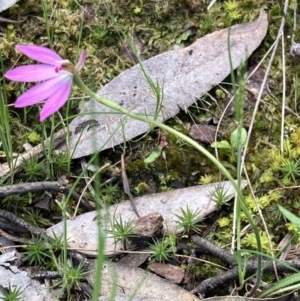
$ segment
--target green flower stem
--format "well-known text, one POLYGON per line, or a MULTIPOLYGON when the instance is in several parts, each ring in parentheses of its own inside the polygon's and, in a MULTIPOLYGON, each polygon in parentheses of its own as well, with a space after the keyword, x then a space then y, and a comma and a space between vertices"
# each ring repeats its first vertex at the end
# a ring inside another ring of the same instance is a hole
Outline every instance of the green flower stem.
MULTIPOLYGON (((215 164, 227 179, 229 180, 236 190, 242 211, 244 212, 248 220, 252 227, 256 237, 258 250, 260 253, 261 249, 260 237, 258 229, 253 219, 244 202, 242 192, 239 186, 227 170, 213 155, 191 138, 156 120, 150 119, 134 113, 125 109, 121 106, 108 99, 105 98, 95 93, 88 88, 82 81, 78 75, 74 75, 74 82, 81 90, 94 99, 100 103, 118 112, 133 118, 147 123, 155 127, 158 127, 170 133, 183 140, 198 150, 215 164)), ((258 256, 258 264, 257 279, 261 279, 260 278, 261 256, 258 256)))
POLYGON ((198 150, 213 162, 220 170, 226 178, 228 178, 237 191, 239 195, 243 196, 242 195, 240 188, 227 170, 213 155, 195 141, 189 137, 158 121, 141 116, 125 109, 121 106, 108 99, 105 98, 91 91, 81 80, 76 74, 74 80, 75 84, 85 93, 93 98, 100 103, 118 112, 133 118, 163 129, 172 134, 183 140, 198 150))
MULTIPOLYGON (((257 227, 251 215, 246 206, 243 198, 239 198, 236 203, 236 233, 237 244, 236 245, 236 258, 238 267, 239 275, 239 282, 242 287, 244 282, 245 276, 245 267, 243 263, 242 257, 241 246, 241 211, 243 211, 252 227, 254 232, 257 244, 257 250, 259 254, 257 258, 257 267, 256 280, 255 284, 252 288, 248 295, 249 298, 255 293, 260 283, 261 277, 261 263, 262 259, 261 255, 262 249, 260 235, 257 227)), ((228 37, 227 41, 228 45, 228 49, 229 61, 231 73, 231 78, 233 86, 233 91, 234 99, 236 110, 236 119, 238 123, 237 132, 237 186, 240 186, 242 173, 242 143, 241 141, 243 125, 243 114, 245 85, 246 81, 245 79, 240 81, 239 86, 239 91, 237 91, 237 88, 234 74, 234 70, 232 60, 230 38, 231 24, 228 29, 228 37)), ((243 64, 242 65, 241 72, 244 77, 245 71, 243 64)))

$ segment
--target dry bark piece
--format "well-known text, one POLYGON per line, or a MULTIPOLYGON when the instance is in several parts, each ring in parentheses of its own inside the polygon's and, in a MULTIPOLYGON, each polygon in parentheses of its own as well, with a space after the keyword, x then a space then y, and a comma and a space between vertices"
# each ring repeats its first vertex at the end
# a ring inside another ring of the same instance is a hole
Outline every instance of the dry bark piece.
POLYGON ((151 255, 149 251, 149 253, 135 252, 134 252, 128 254, 121 259, 120 258, 119 262, 132 268, 134 268, 138 267, 144 263, 150 256, 151 255))
POLYGON ((216 129, 218 128, 214 125, 200 124, 196 124, 192 125, 190 130, 189 132, 189 136, 190 136, 195 140, 204 143, 211 143, 215 141, 216 129))
POLYGON ((151 237, 156 236, 160 234, 163 228, 163 222, 164 220, 162 215, 158 212, 151 212, 150 214, 137 218, 133 221, 132 225, 134 233, 135 234, 139 236, 147 237, 151 237))
MULTIPOLYGON (((185 110, 204 94, 227 77, 230 73, 230 69, 228 49, 228 29, 222 29, 201 38, 188 47, 163 53, 143 62, 144 69, 155 85, 161 90, 162 100, 162 108, 157 119, 162 122, 176 115, 181 109, 185 110)), ((70 124, 71 139, 68 145, 73 158, 83 157, 120 144, 144 133, 150 129, 149 124, 116 113, 110 109, 94 100, 90 100, 80 114, 70 124)), ((128 110, 152 118, 157 112, 157 95, 154 94, 139 65, 137 65, 125 71, 101 89, 98 94, 111 100, 128 110)), ((245 61, 260 44, 266 34, 268 26, 267 14, 262 11, 258 19, 249 23, 232 26, 230 32, 230 41, 232 65, 235 70, 241 62, 245 61)), ((62 145, 59 149, 65 149, 67 145, 62 145)))
POLYGON ((47 192, 43 193, 42 198, 35 203, 34 206, 36 208, 42 209, 50 213, 51 211, 52 195, 46 191, 47 192))
POLYGON ((95 17, 96 13, 95 14, 95 9, 92 4, 93 3, 85 3, 87 4, 82 4, 82 5, 79 10, 79 14, 82 15, 85 21, 93 21, 95 17))
POLYGON ((178 284, 182 282, 184 278, 185 274, 184 270, 177 266, 172 265, 170 264, 158 263, 154 263, 150 265, 149 266, 150 271, 174 283, 178 284))
MULTIPOLYGON (((263 67, 261 66, 260 65, 257 69, 246 82, 246 91, 250 92, 253 95, 257 97, 262 86, 265 75, 265 71, 263 67)), ((266 96, 268 92, 267 86, 268 84, 268 80, 266 86, 264 86, 262 94, 262 97, 266 96)), ((257 66, 250 66, 247 73, 250 74, 255 70, 257 66)))
MULTIPOLYGON (((110 296, 113 289, 117 295, 134 295, 138 298, 142 297, 149 298, 156 298, 162 301, 194 301, 201 300, 194 295, 173 283, 170 282, 144 270, 139 268, 131 268, 123 264, 111 262, 104 263, 104 266, 102 272, 101 290, 100 292, 102 296, 110 296)), ((95 279, 95 269, 96 260, 90 260, 89 272, 87 275, 87 280, 90 285, 93 286, 95 279)))
MULTIPOLYGON (((147 215, 156 211, 162 215, 164 220, 163 225, 163 234, 166 235, 174 233, 179 233, 183 230, 178 228, 176 213, 179 216, 182 209, 186 210, 187 206, 192 211, 199 211, 198 217, 204 217, 216 210, 216 203, 211 199, 211 195, 217 188, 222 187, 229 199, 235 195, 236 191, 229 181, 225 181, 206 185, 201 185, 184 188, 162 193, 151 194, 136 198, 135 199, 139 212, 142 216, 147 215)), ((80 215, 73 219, 67 221, 68 239, 68 243, 69 247, 87 255, 97 255, 99 225, 97 222, 97 212, 89 212, 84 214, 80 215)), ((123 223, 133 221, 136 217, 129 200, 121 203, 113 205, 101 212, 103 217, 102 220, 122 218, 123 223)), ((109 256, 123 251, 123 245, 114 241, 113 236, 103 229, 107 233, 105 249, 105 254, 109 256)), ((64 231, 64 223, 61 222, 45 230, 47 234, 51 237, 63 235, 64 231)), ((247 181, 242 181, 241 190, 247 185, 247 181)), ((110 228, 110 223, 107 223, 107 227, 110 228)))
MULTIPOLYGON (((0 3, 0 12, 1 12, 9 8, 18 2, 20 0, 1 0, 0 3)), ((2 21, 0 17, 0 22, 2 21)))
POLYGON ((294 257, 295 258, 299 257, 297 254, 298 246, 297 246, 293 248, 292 247, 291 243, 293 235, 291 232, 288 232, 279 243, 277 247, 277 250, 281 253, 279 259, 279 260, 292 259, 294 258, 290 256, 295 252, 292 251, 296 251, 296 253, 294 257))

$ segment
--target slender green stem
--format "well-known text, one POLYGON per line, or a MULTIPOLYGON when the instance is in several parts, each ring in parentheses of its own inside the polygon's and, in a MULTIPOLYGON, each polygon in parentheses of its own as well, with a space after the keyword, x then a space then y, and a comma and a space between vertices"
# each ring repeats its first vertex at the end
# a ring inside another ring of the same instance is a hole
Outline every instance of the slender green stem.
MULTIPOLYGON (((261 256, 262 250, 260 237, 258 229, 252 217, 250 212, 246 206, 243 199, 238 195, 235 209, 236 213, 237 244, 236 257, 238 266, 239 276, 239 280, 241 287, 244 282, 245 272, 245 268, 243 264, 242 258, 241 245, 241 210, 243 211, 252 227, 256 238, 258 255, 257 260, 257 265, 256 282, 254 286, 248 295, 249 297, 253 295, 257 289, 261 279, 261 264, 262 260, 261 256)), ((237 184, 239 187, 241 182, 242 168, 242 151, 241 134, 243 126, 243 112, 244 102, 245 80, 241 82, 243 86, 237 92, 237 90, 232 61, 230 39, 230 32, 231 26, 229 26, 228 31, 228 47, 229 61, 231 73, 231 78, 233 86, 233 92, 235 104, 236 114, 236 119, 238 123, 237 148, 237 184)))
MULTIPOLYGON (((74 83, 84 92, 88 95, 93 98, 100 103, 118 112, 126 115, 133 118, 147 123, 155 127, 158 127, 170 133, 183 140, 198 150, 216 165, 222 173, 232 184, 236 190, 238 196, 240 207, 245 214, 254 231, 257 241, 258 251, 261 251, 261 246, 259 232, 257 227, 254 221, 243 200, 243 196, 241 188, 224 166, 209 152, 195 141, 187 136, 160 122, 156 120, 149 119, 141 115, 139 115, 125 109, 121 106, 108 99, 105 98, 95 93, 88 88, 82 81, 78 75, 74 75, 74 83)), ((261 259, 258 255, 258 265, 257 278, 260 279, 261 259)))
MULTIPOLYGON (((241 151, 240 146, 241 126, 242 122, 240 114, 240 108, 238 105, 239 103, 237 98, 238 98, 236 83, 234 73, 232 62, 231 54, 230 35, 230 30, 231 26, 229 26, 228 31, 228 41, 227 39, 228 45, 229 59, 231 74, 231 80, 233 88, 233 92, 235 104, 236 115, 236 119, 238 123, 237 150, 236 148, 237 154, 237 180, 239 184, 241 177, 241 151)), ((236 258, 238 266, 239 274, 239 282, 242 286, 244 282, 244 274, 242 270, 242 258, 240 250, 241 248, 241 235, 240 237, 241 229, 241 220, 240 216, 241 210, 241 202, 238 197, 235 205, 236 221, 235 219, 236 233, 236 258)))
MULTIPOLYGON (((94 288, 93 293, 92 300, 95 301, 99 300, 99 294, 101 290, 103 266, 104 262, 105 243, 106 235, 105 237, 104 229, 106 229, 106 223, 101 216, 101 205, 100 207, 101 202, 100 198, 101 192, 101 185, 95 185, 95 190, 96 216, 96 220, 98 231, 97 235, 98 243, 98 253, 96 265, 95 278, 94 288)), ((101 183, 101 174, 97 172, 95 179, 95 183, 101 183)), ((98 155, 95 157, 96 165, 99 165, 100 158, 98 155)))
POLYGON ((66 283, 67 283, 66 277, 67 279, 68 275, 68 270, 67 251, 68 247, 67 236, 67 217, 66 213, 67 207, 67 201, 64 196, 61 202, 61 206, 63 223, 63 247, 62 251, 63 255, 63 276, 62 274, 63 282, 66 283))
POLYGON ((47 6, 45 0, 41 0, 41 2, 43 10, 44 19, 46 24, 46 29, 48 40, 49 45, 52 46, 52 36, 50 30, 49 21, 47 11, 47 6))
POLYGON ((224 166, 209 152, 195 141, 187 136, 160 122, 155 120, 149 119, 141 115, 136 114, 129 111, 125 109, 121 106, 108 99, 104 98, 90 90, 81 80, 76 74, 74 77, 74 81, 77 86, 88 95, 90 96, 100 103, 114 110, 124 114, 135 119, 142 121, 165 130, 183 140, 198 150, 214 163, 220 170, 223 174, 232 184, 235 188, 239 195, 242 197, 241 189, 233 178, 224 166))
MULTIPOLYGON (((105 245, 105 241, 106 237, 104 231, 100 228, 102 227, 98 226, 99 231, 98 232, 98 252, 96 269, 95 276, 95 280, 93 293, 92 300, 94 301, 98 301, 99 299, 99 294, 101 289, 102 279, 102 274, 104 262, 105 258, 104 259, 105 245)), ((101 217, 100 216, 99 212, 101 211, 97 210, 97 222, 98 224, 101 217)))
MULTIPOLYGON (((8 165, 9 163, 10 168, 12 168, 13 158, 12 153, 13 155, 13 148, 12 143, 11 130, 9 118, 9 112, 7 104, 7 100, 5 88, 6 86, 4 76, 1 80, 1 76, 0 79, 0 140, 2 143, 2 147, 5 153, 6 158, 8 165)), ((0 67, 1 73, 2 73, 4 69, 3 65, 2 56, 2 52, 0 48, 0 67)))

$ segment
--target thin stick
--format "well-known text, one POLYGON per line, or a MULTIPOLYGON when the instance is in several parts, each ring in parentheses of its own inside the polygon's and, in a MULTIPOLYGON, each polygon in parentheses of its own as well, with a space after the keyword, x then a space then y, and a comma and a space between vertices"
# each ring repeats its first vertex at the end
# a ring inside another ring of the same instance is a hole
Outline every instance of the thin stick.
POLYGON ((55 181, 44 181, 40 182, 37 182, 23 183, 11 185, 4 186, 0 186, 0 198, 4 197, 17 194, 29 193, 29 192, 33 193, 34 192, 47 191, 64 192, 64 188, 59 182, 55 181))
POLYGON ((140 216, 138 213, 135 202, 130 190, 128 179, 126 172, 125 166, 124 155, 123 153, 121 156, 121 163, 122 179, 124 191, 128 196, 129 198, 134 211, 139 218, 140 216))

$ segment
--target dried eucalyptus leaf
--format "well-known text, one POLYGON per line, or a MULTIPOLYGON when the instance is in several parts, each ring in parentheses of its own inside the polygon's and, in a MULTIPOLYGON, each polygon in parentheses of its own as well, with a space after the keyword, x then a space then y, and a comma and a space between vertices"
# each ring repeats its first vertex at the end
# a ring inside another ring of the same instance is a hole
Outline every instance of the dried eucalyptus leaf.
MULTIPOLYGON (((0 12, 1 12, 9 8, 19 1, 20 0, 1 0, 0 3, 0 12)), ((0 21, 1 23, 1 19, 0 21)))
MULTIPOLYGON (((152 300, 170 301, 168 300, 177 301, 200 301, 200 299, 191 293, 176 285, 151 273, 139 268, 132 268, 120 263, 110 262, 105 262, 102 272, 101 290, 100 292, 102 296, 111 296, 112 289, 115 289, 117 295, 135 295, 134 300, 144 300, 151 301, 147 298, 155 298, 152 300)), ((87 280, 90 285, 94 286, 95 279, 96 261, 94 260, 90 260, 89 272, 87 276, 87 280)), ((122 301, 126 299, 118 299, 122 301)), ((130 300, 129 298, 125 300, 130 300)))
MULTIPOLYGON (((162 109, 157 119, 162 122, 178 113, 180 109, 185 110, 190 106, 200 97, 220 82, 230 74, 230 68, 228 50, 228 29, 222 29, 199 39, 188 47, 163 53, 143 62, 144 68, 155 85, 160 89, 163 97, 162 109)), ((70 150, 74 158, 85 156, 120 144, 148 131, 148 124, 119 114, 91 99, 77 118, 73 120, 70 126, 71 135, 70 150)), ((123 72, 100 90, 97 94, 112 100, 130 111, 151 118, 155 115, 157 100, 139 65, 135 66, 123 72)), ((266 34, 268 26, 267 16, 266 12, 261 12, 259 18, 253 22, 232 26, 230 32, 230 43, 233 69, 237 68, 259 46, 266 34)), ((61 149, 67 147, 62 145, 61 149)))
MULTIPOLYGON (((159 212, 164 219, 162 231, 164 235, 175 233, 180 233, 183 229, 178 228, 178 219, 177 215, 181 215, 181 209, 189 208, 192 212, 199 211, 197 218, 205 217, 216 210, 217 204, 213 200, 211 196, 220 186, 226 194, 227 201, 235 195, 235 190, 232 184, 228 181, 215 183, 188 187, 171 191, 160 193, 145 195, 134 199, 138 211, 141 217, 143 217, 154 212, 159 212)), ((90 255, 97 255, 98 236, 99 226, 96 212, 89 212, 67 221, 68 241, 69 247, 82 253, 90 255)), ((120 203, 109 206, 106 210, 101 211, 101 219, 102 227, 109 230, 111 226, 109 220, 113 221, 122 219, 123 223, 131 222, 137 218, 130 201, 125 201, 120 203)), ((119 242, 115 242, 113 236, 106 230, 106 236, 105 255, 111 255, 123 250, 123 245, 119 242)), ((63 235, 65 226, 64 221, 54 225, 46 230, 47 235, 54 238, 63 235)), ((247 185, 247 181, 241 181, 241 190, 247 185)))

